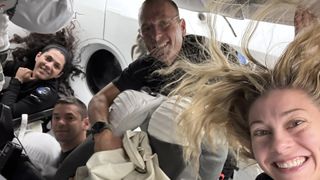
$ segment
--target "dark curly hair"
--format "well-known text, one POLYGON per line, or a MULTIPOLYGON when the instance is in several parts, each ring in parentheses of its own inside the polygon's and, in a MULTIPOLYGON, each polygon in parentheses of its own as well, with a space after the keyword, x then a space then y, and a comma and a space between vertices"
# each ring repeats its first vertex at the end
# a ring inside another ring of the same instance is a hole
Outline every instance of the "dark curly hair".
POLYGON ((63 70, 63 74, 57 79, 59 84, 58 93, 59 91, 60 96, 67 96, 74 95, 74 90, 70 86, 70 77, 72 80, 74 76, 78 76, 84 73, 78 65, 75 65, 77 62, 74 55, 76 47, 77 41, 73 34, 73 30, 76 27, 72 24, 55 33, 49 34, 31 33, 23 38, 15 33, 13 37, 10 41, 11 43, 22 44, 22 45, 12 50, 13 60, 19 62, 23 62, 24 66, 30 69, 33 69, 35 65, 35 58, 38 52, 44 52, 50 49, 43 49, 50 44, 54 44, 62 46, 69 52, 69 58, 66 58, 66 62, 63 70))

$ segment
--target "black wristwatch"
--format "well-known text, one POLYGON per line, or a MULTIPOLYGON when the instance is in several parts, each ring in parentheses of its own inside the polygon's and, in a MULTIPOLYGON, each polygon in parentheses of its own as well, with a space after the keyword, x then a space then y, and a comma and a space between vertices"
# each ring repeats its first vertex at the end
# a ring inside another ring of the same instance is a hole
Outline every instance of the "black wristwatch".
POLYGON ((106 129, 110 129, 108 130, 112 131, 111 125, 109 123, 102 121, 98 121, 96 122, 92 125, 92 126, 90 131, 93 135, 101 132, 106 129))

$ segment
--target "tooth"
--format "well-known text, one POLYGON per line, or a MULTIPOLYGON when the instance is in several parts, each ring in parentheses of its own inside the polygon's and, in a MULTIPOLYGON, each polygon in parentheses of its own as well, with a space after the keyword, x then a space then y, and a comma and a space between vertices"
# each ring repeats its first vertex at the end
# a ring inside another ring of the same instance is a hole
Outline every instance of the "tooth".
POLYGON ((297 158, 286 162, 280 163, 276 163, 279 168, 283 168, 286 169, 296 167, 301 165, 306 159, 301 157, 299 158, 297 158))

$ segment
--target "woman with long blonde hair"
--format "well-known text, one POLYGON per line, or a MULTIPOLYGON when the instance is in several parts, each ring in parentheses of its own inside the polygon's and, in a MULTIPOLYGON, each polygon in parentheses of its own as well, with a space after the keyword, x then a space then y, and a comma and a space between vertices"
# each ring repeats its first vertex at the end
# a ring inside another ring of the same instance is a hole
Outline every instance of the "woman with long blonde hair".
POLYGON ((320 25, 316 22, 298 34, 293 42, 291 42, 276 64, 273 69, 262 68, 250 69, 246 67, 228 63, 221 63, 224 59, 209 62, 205 64, 195 65, 189 63, 179 64, 187 72, 174 94, 183 97, 188 97, 192 99, 190 106, 180 115, 180 129, 190 144, 184 151, 185 158, 190 161, 199 158, 202 141, 210 143, 207 139, 215 140, 221 132, 226 135, 229 142, 232 147, 239 150, 243 157, 255 159, 265 173, 260 179, 290 180, 307 178, 314 180, 320 179, 320 71, 320 25))

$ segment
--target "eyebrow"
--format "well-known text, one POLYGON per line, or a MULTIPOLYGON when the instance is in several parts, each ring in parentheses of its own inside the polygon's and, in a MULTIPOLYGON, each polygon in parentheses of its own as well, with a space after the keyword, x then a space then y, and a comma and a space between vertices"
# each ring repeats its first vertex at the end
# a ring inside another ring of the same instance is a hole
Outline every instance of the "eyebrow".
POLYGON ((54 61, 54 63, 58 65, 60 69, 61 67, 63 66, 50 55, 46 54, 48 55, 45 55, 45 57, 53 61, 54 61))
MULTIPOLYGON (((291 113, 297 111, 306 111, 304 109, 300 108, 296 108, 292 109, 285 111, 280 114, 280 117, 282 117, 286 116, 291 113)), ((250 127, 254 124, 264 123, 262 122, 264 121, 257 119, 259 120, 255 120, 249 123, 249 127, 250 127)))
POLYGON ((263 123, 262 120, 255 120, 249 123, 249 127, 250 127, 255 124, 259 124, 263 123))
POLYGON ((293 112, 298 111, 306 111, 304 109, 300 108, 293 108, 295 109, 291 109, 280 114, 281 117, 285 116, 293 112))
MULTIPOLYGON (((69 113, 71 112, 63 114, 66 116, 71 116, 69 115, 74 116, 76 115, 73 113, 69 113)), ((52 114, 55 116, 58 116, 56 115, 60 116, 60 114, 61 113, 57 112, 52 114)))
MULTIPOLYGON (((171 17, 164 17, 157 20, 158 22, 161 21, 165 20, 172 21, 176 19, 176 18, 180 18, 180 16, 178 15, 171 17)), ((142 26, 151 24, 153 23, 142 23, 141 26, 142 28, 142 26)))
POLYGON ((47 54, 46 53, 45 57, 51 60, 53 60, 53 57, 51 55, 47 54))

